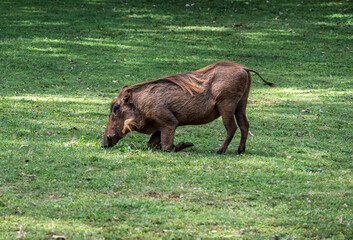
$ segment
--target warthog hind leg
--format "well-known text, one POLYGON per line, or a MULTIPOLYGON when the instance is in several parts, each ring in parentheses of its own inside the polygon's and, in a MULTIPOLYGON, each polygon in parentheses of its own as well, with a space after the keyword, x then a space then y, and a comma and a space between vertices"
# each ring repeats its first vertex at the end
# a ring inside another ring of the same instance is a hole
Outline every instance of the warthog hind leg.
POLYGON ((238 154, 241 154, 245 152, 246 144, 247 139, 249 130, 249 124, 248 120, 246 116, 246 108, 248 96, 248 92, 246 92, 239 102, 237 107, 235 113, 236 120, 241 132, 241 138, 240 143, 238 149, 238 154))
POLYGON ((222 102, 217 105, 219 111, 222 118, 222 120, 227 132, 226 138, 220 148, 216 153, 221 154, 225 153, 229 145, 232 140, 237 128, 237 126, 235 122, 234 115, 235 109, 237 102, 232 99, 231 100, 225 101, 222 102))

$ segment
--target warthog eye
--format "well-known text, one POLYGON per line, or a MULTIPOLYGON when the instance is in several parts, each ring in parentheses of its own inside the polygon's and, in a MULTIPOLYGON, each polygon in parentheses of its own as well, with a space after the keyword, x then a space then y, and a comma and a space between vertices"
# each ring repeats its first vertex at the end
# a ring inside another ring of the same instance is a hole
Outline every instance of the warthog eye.
POLYGON ((116 114, 120 108, 120 105, 115 105, 113 109, 114 113, 116 114))

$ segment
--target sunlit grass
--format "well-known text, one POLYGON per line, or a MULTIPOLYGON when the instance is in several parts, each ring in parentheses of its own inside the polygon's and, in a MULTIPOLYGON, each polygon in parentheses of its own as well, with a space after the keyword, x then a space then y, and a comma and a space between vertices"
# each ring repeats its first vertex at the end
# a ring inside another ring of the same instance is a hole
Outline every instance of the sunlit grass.
POLYGON ((190 31, 205 31, 220 32, 224 32, 228 30, 229 32, 229 28, 221 27, 202 26, 187 26, 183 27, 175 26, 169 26, 168 28, 173 31, 181 32, 190 31))
POLYGON ((28 95, 26 96, 20 96, 6 97, 7 99, 16 100, 30 100, 34 102, 55 102, 53 103, 61 102, 65 102, 84 103, 90 103, 88 104, 97 103, 102 103, 102 99, 95 97, 89 97, 89 98, 85 96, 75 97, 69 97, 64 95, 60 97, 56 95, 52 95, 46 96, 42 95, 40 96, 32 95, 28 95))
POLYGON ((217 1, 171 2, 167 4, 156 1, 112 1, 87 0, 50 2, 40 1, 30 4, 20 1, 0 3, 0 230, 0 239, 47 239, 51 238, 74 239, 108 239, 125 238, 148 239, 205 239, 216 238, 272 239, 276 234, 282 239, 301 239, 352 238, 353 211, 352 140, 353 95, 352 72, 349 63, 352 54, 350 25, 352 8, 348 2, 325 2, 217 1), (137 133, 129 134, 111 149, 102 148, 104 129, 108 121, 110 104, 123 86, 172 74, 194 70, 220 60, 226 60, 239 62, 257 71, 266 79, 277 84, 276 88, 267 87, 254 73, 247 114, 251 126, 245 154, 236 155, 241 133, 238 129, 226 153, 221 156, 215 154, 227 134, 220 119, 203 126, 185 126, 177 129, 175 142, 191 141, 196 145, 176 154, 146 148, 149 136, 137 133))
MULTIPOLYGON (((40 235, 35 234, 37 233, 43 232, 49 235, 64 236, 62 232, 70 234, 64 237, 74 237, 85 236, 87 237, 92 236, 96 236, 101 234, 102 228, 95 228, 85 224, 72 221, 55 220, 51 218, 42 218, 40 219, 32 217, 27 217, 15 216, 11 217, 10 216, 3 218, 0 224, 0 229, 6 229, 10 230, 15 233, 10 235, 5 232, 0 233, 0 237, 4 239, 15 238, 36 238, 40 235)), ((45 237, 45 235, 42 236, 45 237)))

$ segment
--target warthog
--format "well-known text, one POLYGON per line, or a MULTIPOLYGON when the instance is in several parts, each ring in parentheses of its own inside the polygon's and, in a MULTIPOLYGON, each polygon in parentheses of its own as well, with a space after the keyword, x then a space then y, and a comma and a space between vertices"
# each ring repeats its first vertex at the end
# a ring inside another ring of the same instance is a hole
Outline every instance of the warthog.
POLYGON ((167 151, 179 151, 187 147, 193 146, 194 144, 182 142, 176 145, 173 144, 175 131, 178 126, 207 124, 221 116, 227 132, 226 138, 217 153, 224 154, 236 131, 237 127, 235 122, 234 115, 241 132, 241 138, 238 150, 239 154, 243 153, 245 149, 249 126, 246 114, 246 106, 251 83, 251 77, 250 72, 255 72, 268 86, 276 86, 272 83, 268 82, 261 77, 259 73, 240 64, 231 62, 218 62, 195 71, 160 78, 130 86, 123 87, 118 96, 111 104, 111 113, 104 137, 104 147, 112 147, 129 132, 135 131, 146 134, 152 134, 148 143, 149 147, 158 148, 167 151))

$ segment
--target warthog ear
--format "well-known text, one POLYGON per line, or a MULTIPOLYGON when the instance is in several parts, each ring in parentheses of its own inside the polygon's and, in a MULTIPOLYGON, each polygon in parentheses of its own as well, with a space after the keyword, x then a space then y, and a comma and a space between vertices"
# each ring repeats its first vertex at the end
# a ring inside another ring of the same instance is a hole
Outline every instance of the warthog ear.
POLYGON ((124 90, 122 97, 122 99, 124 103, 128 103, 131 98, 131 89, 128 89, 124 90))

